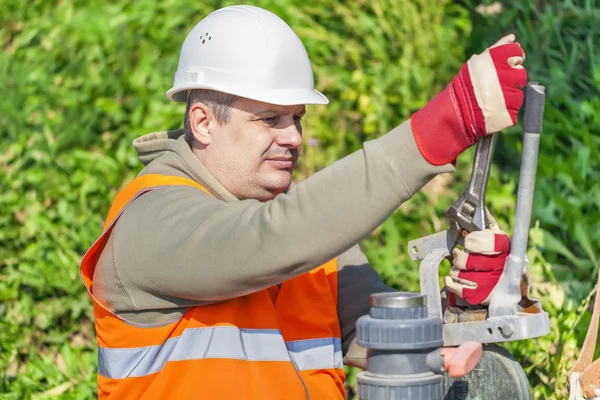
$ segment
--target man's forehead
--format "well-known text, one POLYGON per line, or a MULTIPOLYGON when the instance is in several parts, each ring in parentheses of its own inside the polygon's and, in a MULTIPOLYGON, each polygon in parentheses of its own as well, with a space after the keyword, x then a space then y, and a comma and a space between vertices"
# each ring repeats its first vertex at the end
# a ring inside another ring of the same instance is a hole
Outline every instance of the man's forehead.
POLYGON ((275 113, 279 114, 302 113, 306 112, 306 108, 304 104, 292 105, 277 105, 244 98, 242 98, 240 104, 238 104, 242 110, 254 114, 262 114, 275 113))

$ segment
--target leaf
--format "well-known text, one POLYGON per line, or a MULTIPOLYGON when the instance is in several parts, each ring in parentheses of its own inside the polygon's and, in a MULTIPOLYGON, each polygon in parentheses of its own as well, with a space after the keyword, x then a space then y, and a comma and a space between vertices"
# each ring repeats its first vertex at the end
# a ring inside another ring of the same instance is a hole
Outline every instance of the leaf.
POLYGON ((597 255, 594 250, 590 238, 590 229, 586 226, 584 221, 578 221, 575 225, 574 233, 576 238, 585 251, 592 262, 596 269, 600 267, 597 255))

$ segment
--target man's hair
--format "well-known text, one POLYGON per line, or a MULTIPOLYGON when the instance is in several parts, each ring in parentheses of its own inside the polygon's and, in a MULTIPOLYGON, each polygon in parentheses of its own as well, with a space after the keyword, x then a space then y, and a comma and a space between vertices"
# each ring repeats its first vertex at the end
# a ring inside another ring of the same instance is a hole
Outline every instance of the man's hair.
POLYGON ((224 124, 229 121, 231 113, 231 106, 238 100, 238 96, 221 92, 205 89, 191 89, 188 95, 187 103, 184 121, 184 135, 186 142, 192 147, 194 139, 190 124, 189 112, 193 104, 197 102, 200 102, 206 105, 211 111, 213 113, 218 124, 224 124))

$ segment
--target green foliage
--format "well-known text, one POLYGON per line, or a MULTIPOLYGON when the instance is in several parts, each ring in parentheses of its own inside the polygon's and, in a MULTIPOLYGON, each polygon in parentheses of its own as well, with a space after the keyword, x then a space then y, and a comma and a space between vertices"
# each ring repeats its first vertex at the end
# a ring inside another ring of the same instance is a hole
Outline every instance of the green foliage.
MULTIPOLYGON (((163 93, 170 87, 182 40, 196 22, 215 8, 235 3, 231 1, 198 2, 141 0, 101 2, 65 0, 59 2, 0 0, 0 90, 7 95, 0 97, 0 245, 0 398, 89 398, 95 394, 96 353, 90 303, 77 273, 78 261, 100 233, 104 217, 115 193, 140 170, 130 140, 143 134, 182 126, 183 106, 169 103, 163 93)), ((506 1, 499 15, 480 15, 471 2, 390 0, 344 2, 337 0, 257 0, 250 3, 271 9, 289 23, 304 41, 314 68, 318 88, 332 100, 328 107, 311 106, 305 119, 307 140, 297 179, 303 179, 405 120, 445 85, 471 53, 479 52, 510 30, 516 33, 526 52, 530 78, 547 85, 548 96, 539 163, 534 218, 529 254, 534 292, 551 316, 553 332, 547 337, 508 346, 526 368, 537 399, 565 398, 565 371, 577 355, 591 316, 587 310, 600 256, 600 92, 599 10, 589 1, 548 1, 539 9, 534 1, 506 1)), ((363 244, 367 255, 388 284, 404 290, 418 291, 418 266, 405 255, 408 240, 447 228, 444 212, 467 183, 473 150, 459 158, 456 175, 438 177, 399 209, 363 244)), ((502 133, 488 191, 488 206, 505 229, 511 229, 517 184, 521 126, 502 133)), ((350 370, 349 388, 355 387, 355 371, 350 370)))

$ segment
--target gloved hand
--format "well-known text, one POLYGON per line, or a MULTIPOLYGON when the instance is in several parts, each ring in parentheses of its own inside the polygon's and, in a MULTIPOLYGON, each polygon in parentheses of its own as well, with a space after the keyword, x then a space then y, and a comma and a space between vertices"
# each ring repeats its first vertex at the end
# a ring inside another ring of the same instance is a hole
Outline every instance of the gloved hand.
POLYGON ((472 232, 466 235, 464 242, 464 250, 454 249, 452 253, 453 258, 450 276, 445 276, 445 284, 448 290, 472 305, 482 304, 488 305, 494 288, 498 282, 503 271, 506 259, 510 250, 510 237, 500 229, 492 216, 488 213, 489 226, 486 230, 472 232))
POLYGON ((526 57, 520 45, 515 42, 515 36, 511 34, 505 37, 479 55, 475 55, 467 62, 444 90, 411 117, 411 125, 416 142, 424 158, 433 165, 442 165, 454 161, 459 154, 477 141, 481 137, 517 124, 518 112, 523 102, 523 93, 521 89, 527 83, 527 73, 522 64, 526 57))

